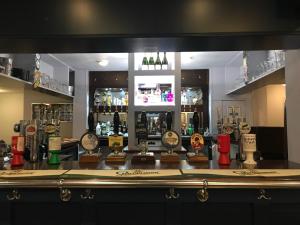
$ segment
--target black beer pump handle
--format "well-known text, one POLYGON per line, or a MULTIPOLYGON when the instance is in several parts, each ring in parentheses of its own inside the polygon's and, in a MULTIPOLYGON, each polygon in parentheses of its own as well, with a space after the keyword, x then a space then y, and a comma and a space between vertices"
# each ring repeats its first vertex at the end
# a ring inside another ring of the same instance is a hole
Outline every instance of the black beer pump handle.
POLYGON ((93 112, 90 112, 88 116, 88 126, 89 132, 93 132, 94 128, 94 117, 93 112))
POLYGON ((197 112, 194 112, 193 118, 194 132, 194 133, 198 133, 199 131, 199 116, 197 112))
POLYGON ((166 120, 167 126, 167 130, 171 130, 172 124, 172 113, 171 112, 167 112, 166 120))
POLYGON ((118 112, 115 112, 114 115, 113 119, 114 127, 114 134, 118 135, 119 131, 120 119, 118 112))

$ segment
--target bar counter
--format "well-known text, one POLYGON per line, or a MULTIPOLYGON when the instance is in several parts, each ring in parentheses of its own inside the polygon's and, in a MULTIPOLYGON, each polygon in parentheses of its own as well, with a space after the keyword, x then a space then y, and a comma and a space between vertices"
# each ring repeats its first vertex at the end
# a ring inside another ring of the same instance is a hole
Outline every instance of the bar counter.
POLYGON ((103 160, 98 164, 81 164, 77 161, 64 161, 59 165, 48 165, 46 161, 34 164, 28 162, 22 167, 11 169, 8 164, 0 173, 0 188, 13 188, 20 187, 25 188, 30 187, 41 188, 45 187, 50 188, 57 188, 61 186, 73 188, 105 188, 109 187, 136 188, 140 187, 145 188, 165 187, 174 188, 198 188, 203 187, 204 180, 210 188, 277 188, 281 187, 290 188, 300 188, 300 168, 299 164, 290 163, 286 161, 274 160, 260 161, 255 169, 247 169, 240 162, 232 161, 230 166, 224 166, 220 167, 216 161, 194 164, 190 164, 185 160, 181 160, 179 164, 166 164, 156 160, 155 164, 141 164, 135 165, 130 163, 130 153, 128 159, 124 165, 108 164, 103 160), (22 172, 27 172, 33 173, 25 177, 22 176, 22 172), (39 172, 43 175, 37 175, 39 172), (153 177, 151 173, 156 174, 153 177))
POLYGON ((162 164, 157 157, 154 165, 145 164, 133 165, 130 161, 132 154, 127 155, 128 159, 124 165, 105 164, 104 155, 101 162, 95 165, 89 164, 81 164, 77 161, 66 161, 57 166, 48 165, 46 161, 34 164, 27 163, 21 168, 11 169, 7 164, 0 172, 0 211, 6 213, 1 213, 0 224, 24 224, 25 219, 28 224, 128 224, 133 225, 144 224, 148 225, 165 224, 178 224, 191 225, 205 222, 213 224, 221 223, 226 224, 255 224, 282 224, 289 219, 293 219, 299 225, 300 197, 300 165, 279 160, 269 161, 260 161, 255 169, 245 169, 238 161, 232 161, 230 166, 220 168, 217 161, 207 162, 190 165, 182 154, 180 164, 162 164))

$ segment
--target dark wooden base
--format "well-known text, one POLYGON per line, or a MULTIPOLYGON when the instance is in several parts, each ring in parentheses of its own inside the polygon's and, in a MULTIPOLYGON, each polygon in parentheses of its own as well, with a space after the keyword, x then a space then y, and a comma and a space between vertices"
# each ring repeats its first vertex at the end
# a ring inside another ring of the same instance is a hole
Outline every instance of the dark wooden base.
POLYGON ((124 152, 116 154, 114 153, 110 153, 105 160, 106 163, 119 164, 124 164, 126 161, 126 153, 122 153, 124 152))
POLYGON ((199 153, 200 154, 195 154, 194 152, 192 153, 187 153, 187 161, 190 163, 195 163, 208 162, 208 157, 203 154, 199 153))
POLYGON ((170 153, 161 153, 161 160, 160 158, 161 163, 179 163, 180 161, 179 155, 176 153, 168 154, 170 153))
POLYGON ((152 153, 141 154, 141 153, 133 155, 132 160, 131 158, 131 163, 134 164, 155 164, 155 157, 153 153, 151 152, 152 153))
POLYGON ((102 154, 100 153, 95 153, 93 154, 85 154, 81 156, 80 157, 79 163, 99 163, 101 159, 102 154))

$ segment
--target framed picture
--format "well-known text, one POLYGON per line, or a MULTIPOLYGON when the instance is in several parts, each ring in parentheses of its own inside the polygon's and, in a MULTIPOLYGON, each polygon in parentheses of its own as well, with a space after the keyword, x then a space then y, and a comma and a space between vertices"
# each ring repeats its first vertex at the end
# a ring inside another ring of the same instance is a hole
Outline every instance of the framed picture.
POLYGON ((241 111, 240 107, 234 107, 234 113, 235 117, 240 117, 241 115, 241 111))
POLYGON ((234 110, 235 109, 231 106, 230 105, 227 109, 227 112, 228 116, 233 116, 234 110))

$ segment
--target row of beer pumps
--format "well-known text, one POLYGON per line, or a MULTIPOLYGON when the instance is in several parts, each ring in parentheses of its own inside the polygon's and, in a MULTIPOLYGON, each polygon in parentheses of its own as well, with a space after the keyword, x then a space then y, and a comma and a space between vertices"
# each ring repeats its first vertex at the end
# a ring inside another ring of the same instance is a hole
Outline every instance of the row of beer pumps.
POLYGON ((10 162, 12 167, 18 167, 24 165, 24 161, 28 161, 33 163, 44 160, 46 157, 49 164, 59 164, 60 162, 59 154, 61 150, 60 126, 58 121, 55 121, 44 123, 40 120, 21 120, 20 122, 14 125, 14 132, 19 134, 12 136, 11 148, 12 158, 10 162))
MULTIPOLYGON (((205 140, 203 136, 199 131, 199 117, 198 112, 194 112, 193 118, 194 132, 190 139, 190 143, 193 151, 187 153, 187 159, 189 163, 197 163, 211 161, 213 158, 213 138, 206 138, 208 149, 207 155, 203 151, 205 144, 205 140)), ((132 159, 132 163, 155 163, 155 158, 153 152, 149 152, 147 143, 148 135, 148 127, 146 112, 141 112, 141 116, 136 123, 136 131, 135 131, 139 149, 139 153, 133 155, 132 159)), ((167 152, 162 152, 160 160, 163 163, 178 163, 180 159, 179 155, 173 151, 180 143, 180 136, 176 132, 172 130, 172 112, 165 112, 166 131, 162 133, 161 141, 163 146, 167 147, 167 152)), ((113 119, 114 133, 108 137, 109 141, 109 147, 113 152, 105 159, 107 163, 125 163, 126 159, 126 153, 123 152, 123 136, 119 134, 118 129, 120 122, 119 112, 115 111, 113 119)), ((81 157, 81 162, 99 162, 101 155, 99 148, 99 140, 93 129, 93 116, 88 117, 89 131, 82 136, 81 141, 81 146, 88 152, 81 157)), ((253 160, 253 154, 256 150, 256 141, 255 134, 249 134, 250 130, 248 124, 240 123, 240 127, 239 132, 242 137, 242 148, 246 156, 245 164, 254 165, 257 163, 253 160)), ((217 134, 216 140, 217 144, 217 149, 220 154, 217 162, 222 166, 230 165, 230 154, 231 146, 230 135, 226 133, 217 134)))

